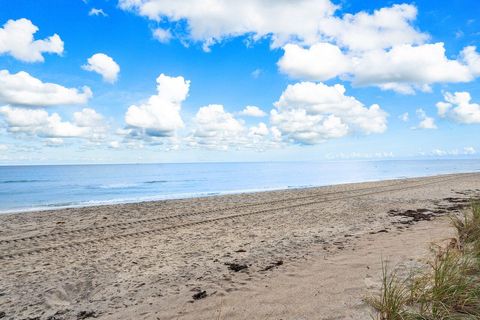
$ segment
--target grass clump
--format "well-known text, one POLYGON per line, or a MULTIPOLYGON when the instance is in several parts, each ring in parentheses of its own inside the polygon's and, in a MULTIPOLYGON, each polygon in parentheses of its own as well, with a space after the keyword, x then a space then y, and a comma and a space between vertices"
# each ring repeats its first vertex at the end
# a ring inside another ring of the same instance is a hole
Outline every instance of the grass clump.
POLYGON ((478 245, 480 244, 480 202, 472 202, 472 209, 470 213, 466 212, 460 217, 456 216, 452 217, 452 223, 455 228, 457 232, 460 244, 466 246, 470 246, 469 250, 480 255, 479 249, 478 245))
POLYGON ((409 298, 409 293, 405 285, 395 272, 389 273, 388 271, 387 264, 382 262, 382 288, 380 296, 368 299, 368 301, 374 309, 378 311, 379 317, 382 320, 403 320, 404 308, 409 298))
POLYGON ((368 299, 368 303, 376 310, 378 320, 397 320, 422 319, 426 320, 469 319, 480 319, 480 203, 476 202, 472 204, 470 212, 466 212, 460 217, 452 217, 452 223, 457 232, 457 239, 453 239, 448 247, 434 249, 435 255, 426 269, 416 274, 410 279, 403 281, 394 273, 388 273, 385 267, 382 263, 382 285, 381 294, 377 297, 368 299))

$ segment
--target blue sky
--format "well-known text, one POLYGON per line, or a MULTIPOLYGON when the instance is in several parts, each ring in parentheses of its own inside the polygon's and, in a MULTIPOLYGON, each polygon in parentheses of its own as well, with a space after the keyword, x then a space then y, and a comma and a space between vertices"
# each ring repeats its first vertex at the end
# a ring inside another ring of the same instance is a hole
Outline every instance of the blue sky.
POLYGON ((303 0, 299 1, 215 0, 212 8, 201 7, 196 1, 136 0, 0 1, 0 119, 0 164, 234 161, 436 158, 477 157, 480 150, 478 135, 480 127, 480 54, 480 5, 475 1, 457 1, 454 6, 448 1, 419 1, 415 2, 303 0))

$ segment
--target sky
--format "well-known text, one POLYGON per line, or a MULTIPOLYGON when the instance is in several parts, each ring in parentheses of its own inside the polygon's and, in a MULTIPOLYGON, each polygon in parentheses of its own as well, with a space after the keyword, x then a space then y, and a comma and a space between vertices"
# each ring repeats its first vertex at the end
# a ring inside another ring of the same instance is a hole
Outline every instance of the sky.
POLYGON ((416 2, 337 0, 182 0, 0 0, 0 164, 135 163, 221 161, 306 161, 368 159, 414 159, 477 158, 480 151, 480 5, 477 0, 416 2))

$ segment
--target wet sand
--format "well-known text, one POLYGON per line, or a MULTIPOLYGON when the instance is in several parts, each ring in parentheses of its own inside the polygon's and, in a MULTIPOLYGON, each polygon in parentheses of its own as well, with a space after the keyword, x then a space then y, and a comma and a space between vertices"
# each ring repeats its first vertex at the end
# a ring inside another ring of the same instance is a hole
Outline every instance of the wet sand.
POLYGON ((471 198, 480 197, 480 173, 471 173, 312 188, 131 204, 104 206, 4 215, 0 215, 0 318, 11 319, 341 319, 370 319, 370 310, 362 299, 378 289, 382 258, 401 268, 417 263, 425 256, 432 241, 440 241, 452 235, 446 215, 459 211, 471 198))

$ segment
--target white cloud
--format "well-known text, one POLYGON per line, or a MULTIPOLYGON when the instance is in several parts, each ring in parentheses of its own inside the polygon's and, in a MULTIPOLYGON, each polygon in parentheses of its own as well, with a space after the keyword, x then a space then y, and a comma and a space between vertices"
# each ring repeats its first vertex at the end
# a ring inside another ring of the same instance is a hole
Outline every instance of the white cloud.
POLYGON ((265 112, 258 107, 256 106, 246 106, 239 114, 243 116, 256 117, 263 117, 267 115, 265 112))
POLYGON ((463 153, 466 154, 471 155, 476 154, 476 152, 475 148, 471 147, 464 147, 463 149, 463 153))
POLYGON ((417 128, 422 129, 437 129, 437 127, 435 123, 434 118, 427 116, 426 112, 422 109, 421 108, 416 110, 417 117, 418 117, 420 121, 417 128))
POLYGON ((209 105, 200 108, 194 118, 193 123, 194 128, 193 135, 196 144, 209 148, 218 148, 227 149, 229 146, 234 145, 243 144, 244 132, 245 130, 244 123, 234 118, 232 114, 225 111, 222 105, 209 105))
POLYGON ((447 91, 444 95, 444 101, 439 102, 436 104, 439 116, 442 117, 447 117, 452 119, 460 123, 471 124, 476 124, 480 123, 480 104, 475 103, 471 103, 471 96, 469 92, 456 92, 453 94, 447 91))
POLYGON ((443 149, 435 149, 428 153, 421 153, 421 155, 440 156, 438 157, 449 156, 472 155, 476 154, 476 152, 475 148, 471 147, 465 147, 462 149, 445 150, 443 149))
POLYGON ((194 41, 202 42, 204 49, 208 51, 212 45, 230 37, 247 36, 246 42, 250 43, 265 37, 271 37, 273 48, 283 46, 285 53, 278 63, 280 71, 296 79, 305 80, 325 81, 339 76, 343 80, 350 80, 356 86, 377 86, 384 90, 392 90, 404 94, 413 94, 416 90, 431 91, 430 85, 435 83, 466 82, 471 81, 480 74, 480 58, 474 47, 466 47, 456 60, 447 58, 443 43, 428 44, 429 36, 416 28, 414 24, 418 13, 416 6, 409 4, 397 4, 370 12, 361 12, 340 16, 336 12, 339 7, 328 0, 301 0, 297 1, 283 0, 249 0, 237 2, 229 0, 210 0, 207 8, 204 3, 193 0, 176 1, 148 0, 120 0, 119 4, 122 9, 132 11, 156 21, 179 23, 173 29, 183 30, 178 34, 168 35, 180 37, 183 42, 194 41))
POLYGON ((328 43, 317 43, 307 49, 295 44, 288 44, 283 47, 284 54, 278 63, 280 71, 294 78, 323 81, 334 78, 339 75, 349 72, 351 68, 351 62, 347 56, 343 54, 339 47, 328 43))
POLYGON ((272 47, 278 47, 290 42, 297 42, 307 46, 326 39, 350 50, 366 50, 390 47, 394 45, 409 43, 414 44, 421 44, 429 37, 418 31, 412 26, 417 14, 416 6, 405 4, 395 5, 377 10, 372 13, 362 12, 353 15, 348 13, 342 17, 335 16, 336 11, 339 7, 328 0, 300 0, 296 1, 282 0, 269 1, 259 0, 234 1, 228 0, 210 0, 207 10, 205 4, 195 0, 173 1, 151 0, 120 0, 119 4, 122 9, 134 11, 143 16, 156 21, 167 21, 181 23, 187 22, 187 39, 203 42, 206 49, 210 46, 227 38, 248 35, 254 41, 270 35, 272 42, 272 47))
POLYGON ((4 151, 8 150, 8 146, 4 144, 0 144, 0 151, 4 151))
POLYGON ((353 51, 364 51, 389 48, 397 45, 408 44, 422 44, 428 39, 427 35, 416 30, 412 24, 417 15, 417 10, 414 5, 406 4, 396 4, 390 7, 387 7, 376 10, 371 14, 365 12, 361 12, 354 14, 346 14, 342 18, 332 17, 321 22, 321 32, 331 39, 338 45, 353 51))
POLYGON ((44 60, 43 53, 49 53, 62 54, 64 49, 64 44, 60 37, 56 34, 41 40, 34 40, 34 34, 38 31, 38 27, 33 24, 30 20, 23 18, 16 20, 8 20, 0 30, 0 54, 8 54, 19 60, 27 62, 43 62, 44 60))
POLYGON ((398 45, 386 50, 382 49, 358 52, 342 52, 339 47, 328 43, 318 43, 307 49, 294 44, 284 46, 284 54, 278 63, 280 71, 294 78, 323 81, 339 76, 347 80, 351 80, 354 86, 367 86, 374 85, 386 90, 392 90, 404 94, 413 94, 417 90, 429 91, 432 83, 459 82, 467 82, 472 80, 480 71, 476 71, 477 63, 475 59, 478 55, 473 47, 464 49, 461 60, 451 60, 446 57, 444 43, 426 44, 414 46, 410 44, 398 45))
POLYGON ((200 108, 193 119, 193 130, 190 136, 186 138, 188 145, 194 147, 198 146, 209 149, 217 149, 221 150, 249 148, 260 150, 270 147, 275 147, 277 143, 274 138, 275 133, 270 131, 266 124, 262 122, 255 126, 248 128, 243 121, 235 118, 234 115, 224 110, 223 106, 214 104, 206 106, 200 108))
POLYGON ((184 124, 180 114, 181 104, 187 97, 189 92, 190 82, 181 77, 171 77, 161 74, 157 79, 157 94, 150 97, 147 102, 138 106, 134 105, 129 107, 125 116, 125 122, 131 127, 143 130, 144 133, 151 136, 165 137, 174 135, 177 130, 184 127, 184 124))
POLYGON ((38 79, 23 71, 11 75, 8 70, 0 70, 0 101, 7 104, 27 106, 44 107, 49 106, 86 104, 89 99, 92 95, 90 88, 84 87, 80 90, 73 88, 67 88, 57 84, 51 83, 45 83, 38 79))
POLYGON ((418 46, 406 45, 397 46, 387 51, 371 51, 364 54, 356 63, 353 69, 353 84, 361 86, 364 85, 377 85, 385 89, 391 89, 404 93, 413 93, 414 88, 419 88, 428 91, 428 85, 441 82, 465 82, 473 80, 473 76, 467 66, 456 60, 449 60, 445 55, 444 43, 435 43, 418 46))
POLYGON ((3 117, 7 126, 7 131, 16 134, 23 134, 37 136, 43 138, 83 138, 91 140, 101 139, 105 135, 106 128, 101 120, 103 118, 92 109, 85 108, 80 112, 74 113, 74 122, 63 121, 58 113, 54 113, 50 115, 47 111, 40 109, 17 108, 9 106, 1 106, 0 113, 3 117), (96 121, 93 123, 85 123, 84 121, 89 118, 96 121))
POLYGON ((326 155, 326 158, 330 160, 337 159, 378 159, 393 158, 395 153, 391 152, 375 152, 371 153, 361 152, 352 152, 350 153, 340 153, 334 154, 330 153, 326 155))
POLYGON ((89 12, 88 15, 91 16, 101 16, 105 17, 109 16, 103 11, 103 9, 92 8, 89 12))
POLYGON ((113 149, 119 149, 120 147, 120 142, 118 141, 112 141, 109 143, 109 147, 113 149))
POLYGON ((104 119, 102 115, 98 113, 93 109, 89 108, 85 108, 80 111, 73 114, 74 122, 77 126, 82 127, 99 127, 103 125, 104 121, 104 119))
POLYGON ((257 136, 262 137, 267 136, 270 132, 270 131, 265 123, 261 122, 257 125, 259 126, 254 126, 249 129, 249 136, 257 136))
POLYGON ((399 120, 400 119, 404 122, 408 122, 409 120, 409 113, 407 112, 404 113, 399 116, 399 120))
POLYGON ((474 76, 479 76, 480 74, 480 54, 477 53, 476 48, 475 46, 467 46, 462 50, 461 55, 461 59, 469 68, 474 76))
POLYGON ((275 104, 276 110, 271 110, 271 125, 275 126, 286 140, 296 143, 305 144, 317 144, 329 139, 342 137, 354 132, 367 134, 382 133, 387 129, 387 114, 379 106, 375 104, 367 108, 361 102, 350 96, 345 95, 345 88, 341 85, 328 86, 322 83, 303 82, 289 85, 275 104))
POLYGON ((119 4, 122 9, 134 11, 141 15, 157 21, 166 20, 180 23, 187 22, 188 38, 194 41, 203 42, 205 50, 213 44, 230 37, 250 35, 254 41, 267 36, 272 36, 272 46, 277 47, 295 39, 307 43, 312 43, 318 40, 321 20, 333 15, 336 6, 328 0, 300 0, 296 1, 282 0, 269 1, 257 0, 232 1, 228 0, 211 0, 207 5, 201 1, 193 0, 173 1, 151 0, 120 0, 119 4))
POLYGON ((155 39, 162 43, 168 43, 172 38, 173 37, 169 29, 157 28, 152 31, 152 32, 155 39))
POLYGON ((92 71, 97 73, 101 75, 104 81, 111 83, 117 82, 118 75, 120 71, 120 67, 112 58, 105 54, 101 53, 96 53, 87 60, 87 64, 83 65, 82 68, 87 71, 92 71))

